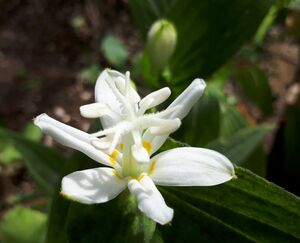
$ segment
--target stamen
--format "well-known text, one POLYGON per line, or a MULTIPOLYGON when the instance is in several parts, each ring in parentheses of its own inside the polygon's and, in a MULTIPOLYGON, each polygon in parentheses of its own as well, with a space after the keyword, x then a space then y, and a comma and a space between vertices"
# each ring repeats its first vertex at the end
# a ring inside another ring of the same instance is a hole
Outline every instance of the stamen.
MULTIPOLYGON (((118 90, 114 81, 110 75, 106 76, 108 77, 107 83, 112 90, 116 96, 116 97, 123 106, 123 107, 125 110, 125 114, 127 114, 131 117, 133 117, 134 116, 132 108, 130 104, 127 99, 123 96, 119 90, 118 90)), ((109 72, 108 73, 109 75, 109 72)))
POLYGON ((150 127, 150 133, 154 134, 155 135, 164 135, 169 134, 177 130, 181 124, 181 123, 180 119, 176 118, 177 119, 167 120, 162 120, 160 125, 158 126, 156 126, 150 127))
POLYGON ((125 96, 126 98, 129 94, 130 84, 130 72, 128 71, 126 71, 125 76, 125 96))
MULTIPOLYGON (((146 110, 154 107, 162 103, 163 102, 170 96, 171 92, 169 88, 166 87, 151 93, 145 97, 139 102, 140 108, 141 109, 146 111, 146 110)), ((142 114, 143 114, 141 110, 137 113, 142 114)))
POLYGON ((121 138, 121 134, 122 135, 120 132, 116 132, 114 135, 114 136, 109 148, 109 154, 113 153, 113 152, 118 144, 121 138))

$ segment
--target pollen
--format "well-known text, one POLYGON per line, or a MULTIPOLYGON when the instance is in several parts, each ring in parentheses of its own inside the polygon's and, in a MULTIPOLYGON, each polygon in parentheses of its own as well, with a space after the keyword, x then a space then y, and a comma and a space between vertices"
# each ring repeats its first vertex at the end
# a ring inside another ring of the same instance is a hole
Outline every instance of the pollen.
POLYGON ((156 163, 156 161, 152 161, 150 167, 148 175, 149 173, 149 175, 153 174, 156 163))
POLYGON ((150 153, 152 149, 152 146, 150 142, 146 140, 143 141, 143 147, 148 151, 146 152, 150 153))
POLYGON ((115 150, 111 153, 110 157, 114 159, 115 158, 116 158, 118 154, 117 150, 115 150))
POLYGON ((124 178, 115 170, 113 170, 114 175, 119 179, 121 180, 124 178))
POLYGON ((112 165, 113 166, 117 165, 116 164, 116 160, 115 160, 111 157, 109 157, 110 162, 112 165))
POLYGON ((145 174, 143 173, 141 174, 140 175, 137 179, 139 181, 141 181, 145 176, 145 174))

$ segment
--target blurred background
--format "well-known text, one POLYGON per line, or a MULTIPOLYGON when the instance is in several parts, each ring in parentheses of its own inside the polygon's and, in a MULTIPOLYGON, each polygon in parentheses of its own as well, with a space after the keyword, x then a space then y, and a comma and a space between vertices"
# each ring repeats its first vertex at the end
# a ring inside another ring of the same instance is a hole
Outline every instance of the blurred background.
POLYGON ((172 99, 196 77, 204 78, 208 84, 205 94, 182 125, 182 129, 174 134, 174 138, 191 145, 212 148, 224 153, 235 163, 246 168, 295 194, 300 195, 300 99, 300 49, 300 1, 262 1, 258 3, 231 1, 183 1, 165 0, 161 1, 115 0, 84 0, 80 1, 62 0, 0 0, 0 125, 1 129, 0 138, 0 218, 9 209, 19 204, 42 209, 47 203, 36 167, 24 158, 22 149, 16 140, 28 141, 54 147, 66 156, 70 155, 71 151, 61 147, 49 137, 44 137, 32 123, 34 117, 44 112, 58 120, 86 131, 90 128, 91 121, 80 117, 79 106, 94 101, 94 85, 98 75, 104 68, 109 67, 122 71, 129 70, 140 94, 145 95, 154 90, 168 85, 174 93, 172 99), (163 17, 175 25, 175 30, 153 37, 148 32, 153 22, 163 17), (156 40, 167 46, 162 49, 156 46, 156 40))

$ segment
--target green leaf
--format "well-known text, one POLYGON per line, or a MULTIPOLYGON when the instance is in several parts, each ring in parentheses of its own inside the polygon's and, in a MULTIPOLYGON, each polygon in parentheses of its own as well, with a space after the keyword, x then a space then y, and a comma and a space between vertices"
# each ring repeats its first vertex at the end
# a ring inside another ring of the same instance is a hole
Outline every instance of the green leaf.
POLYGON ((22 134, 23 134, 24 137, 32 141, 34 141, 39 142, 42 138, 42 133, 39 127, 36 126, 33 122, 29 122, 25 127, 22 134))
POLYGON ((94 64, 92 65, 82 69, 79 74, 79 76, 80 78, 89 82, 93 84, 95 84, 98 76, 101 70, 101 69, 100 65, 96 64, 94 64))
POLYGON ((148 1, 134 0, 130 0, 129 2, 130 8, 133 14, 137 24, 145 38, 150 27, 155 20, 166 17, 166 14, 170 8, 173 3, 177 1, 173 0, 152 0, 148 1))
POLYGON ((2 142, 1 146, 0 159, 0 163, 4 165, 8 165, 9 164, 15 160, 20 159, 21 157, 20 153, 9 143, 3 144, 2 142))
POLYGON ((253 128, 245 128, 239 131, 231 137, 227 138, 221 138, 207 145, 208 148, 218 151, 228 157, 233 163, 237 164, 241 164, 258 146, 261 142, 265 135, 269 133, 273 128, 274 130, 274 125, 263 125, 257 126, 253 128))
POLYGON ((47 218, 46 215, 38 211, 18 206, 7 211, 4 215, 0 224, 0 241, 3 243, 42 243, 44 239, 46 226, 46 222, 47 218))
POLYGON ((3 129, 0 129, 0 139, 13 143, 15 149, 21 154, 30 173, 37 182, 41 186, 49 193, 53 193, 53 185, 57 185, 56 184, 58 180, 61 167, 64 164, 65 160, 64 156, 54 150, 39 143, 28 140, 17 134, 11 131, 3 129))
POLYGON ((178 34, 178 40, 176 50, 171 60, 170 65, 172 76, 171 80, 173 84, 182 85, 183 83, 190 82, 196 77, 206 78, 212 74, 228 60, 246 42, 255 34, 256 30, 271 6, 275 0, 264 0, 257 2, 250 0, 238 1, 240 0, 225 0, 221 1, 201 0, 202 1, 193 0, 179 1, 181 0, 167 1, 166 7, 162 8, 160 1, 146 1, 130 0, 131 10, 143 32, 145 31, 145 26, 148 28, 152 22, 158 18, 165 17, 175 24, 178 34))
POLYGON ((222 104, 222 109, 221 124, 220 137, 224 137, 227 138, 231 136, 239 130, 243 128, 248 127, 248 124, 246 120, 239 111, 238 111, 233 107, 226 104, 226 105, 222 104))
POLYGON ((124 65, 126 61, 128 56, 128 52, 127 49, 124 45, 119 39, 112 35, 107 35, 103 40, 101 44, 101 50, 106 58, 110 64, 116 67, 120 68, 124 65))
POLYGON ((254 104, 266 115, 270 114, 273 110, 273 99, 271 89, 269 84, 267 75, 263 71, 253 64, 249 63, 244 63, 240 65, 236 65, 235 71, 236 75, 236 80, 246 98, 254 104))
POLYGON ((92 242, 96 239, 100 242, 134 242, 138 243, 143 242, 150 242, 150 241, 155 230, 155 222, 154 222, 142 214, 138 209, 134 198, 129 195, 128 191, 126 191, 115 199, 107 203, 90 206, 72 202, 68 215, 67 229, 69 242, 87 243, 92 242))
POLYGON ((255 44, 261 44, 267 32, 267 31, 271 26, 276 18, 281 9, 289 4, 289 2, 294 2, 296 1, 286 0, 278 0, 275 2, 277 3, 272 6, 259 27, 254 39, 255 44))
POLYGON ((175 209, 175 217, 170 227, 159 227, 165 242, 299 242, 300 238, 300 202, 299 198, 287 192, 275 185, 259 177, 247 170, 237 167, 236 174, 238 178, 227 183, 221 185, 210 187, 164 187, 160 189, 168 204, 175 209))

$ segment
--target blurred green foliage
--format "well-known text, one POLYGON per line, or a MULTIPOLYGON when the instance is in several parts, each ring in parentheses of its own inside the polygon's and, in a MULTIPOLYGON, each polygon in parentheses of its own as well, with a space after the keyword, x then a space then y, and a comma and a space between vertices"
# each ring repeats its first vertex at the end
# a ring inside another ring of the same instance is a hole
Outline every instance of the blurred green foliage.
POLYGON ((122 68, 124 65, 128 57, 128 51, 124 44, 116 37, 112 35, 107 35, 102 41, 100 48, 104 56, 110 64, 114 67, 118 68, 122 68))
POLYGON ((40 243, 44 242, 46 227, 47 216, 41 212, 28 208, 17 206, 7 211, 4 216, 0 224, 0 238, 1 242, 14 243, 40 243))

